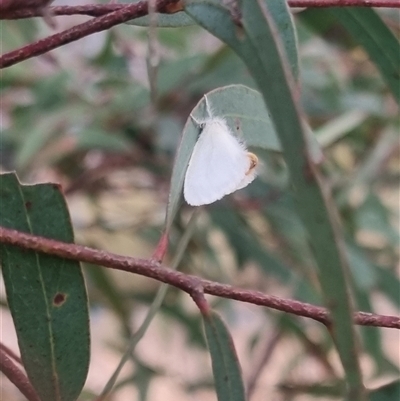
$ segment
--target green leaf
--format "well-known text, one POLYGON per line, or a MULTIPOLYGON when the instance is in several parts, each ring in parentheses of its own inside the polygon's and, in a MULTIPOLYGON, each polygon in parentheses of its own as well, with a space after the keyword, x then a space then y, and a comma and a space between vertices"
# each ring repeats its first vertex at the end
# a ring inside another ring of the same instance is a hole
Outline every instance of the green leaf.
POLYGON ((277 35, 283 46, 283 50, 285 51, 288 63, 295 80, 297 80, 299 71, 298 50, 298 43, 297 36, 292 15, 286 1, 273 1, 263 0, 267 6, 276 29, 277 29, 277 35))
POLYGON ((295 205, 291 196, 280 196, 279 202, 271 202, 264 206, 264 213, 274 231, 287 242, 288 246, 285 246, 284 254, 301 263, 301 265, 306 266, 306 271, 313 271, 313 266, 309 263, 312 259, 312 255, 307 238, 306 231, 298 215, 295 205))
POLYGON ((262 93, 280 139, 284 158, 288 166, 300 215, 307 230, 319 269, 325 301, 331 312, 333 321, 333 332, 345 371, 349 388, 348 397, 353 401, 364 400, 362 379, 357 356, 358 352, 352 319, 352 309, 348 294, 348 286, 346 276, 348 267, 344 256, 343 241, 340 237, 335 215, 330 211, 335 208, 326 197, 326 191, 319 176, 310 178, 307 173, 310 166, 306 156, 309 148, 299 112, 292 91, 297 89, 282 58, 275 37, 269 10, 262 1, 255 1, 242 2, 242 25, 240 35, 237 34, 238 28, 227 11, 222 8, 208 4, 187 4, 186 11, 201 25, 232 47, 247 65, 262 93))
MULTIPOLYGON (((125 364, 131 357, 134 354, 136 346, 146 333, 152 321, 160 309, 169 287, 165 282, 159 288, 142 323, 134 334, 130 338, 128 347, 115 370, 107 382, 100 396, 104 400, 112 390, 122 369, 125 364)), ((176 269, 180 263, 195 228, 198 214, 195 210, 192 214, 185 231, 179 241, 175 255, 171 262, 171 268, 176 269)))
MULTIPOLYGON (((233 11, 226 8, 219 1, 207 0, 186 0, 185 11, 203 27, 212 26, 217 27, 218 23, 223 23, 218 29, 219 33, 217 36, 223 41, 233 48, 241 57, 246 63, 246 56, 252 56, 253 49, 247 39, 246 35, 242 35, 241 29, 232 20, 232 15, 233 11)), ((297 39, 291 14, 285 1, 276 1, 271 2, 263 0, 264 4, 268 4, 275 31, 282 45, 282 49, 285 54, 293 76, 297 79, 298 69, 297 39)))
MULTIPOLYGON (((395 128, 391 127, 381 133, 372 150, 359 165, 352 178, 340 191, 337 195, 337 203, 341 205, 349 203, 350 191, 356 187, 367 187, 373 185, 375 181, 381 174, 381 167, 387 160, 387 156, 398 143, 398 133, 395 128)), ((370 193, 367 197, 363 205, 356 210, 355 219, 359 228, 365 228, 380 231, 385 235, 387 239, 397 244, 399 236, 390 223, 390 212, 374 194, 370 193)))
MULTIPOLYGON (((243 139, 247 146, 261 148, 273 151, 281 151, 281 147, 269 113, 265 106, 263 98, 259 92, 242 85, 230 85, 213 90, 206 94, 213 116, 223 117, 232 131, 238 138, 243 139)), ((171 182, 169 201, 167 211, 167 228, 171 225, 179 205, 186 171, 192 152, 199 135, 199 126, 189 117, 184 127, 181 142, 175 159, 171 182)), ((191 115, 198 121, 203 121, 209 117, 207 114, 204 96, 192 110, 191 115)), ((313 155, 317 156, 320 152, 320 148, 314 136, 310 136, 313 155)))
POLYGON ((357 209, 355 213, 355 219, 358 228, 381 233, 389 243, 389 240, 394 247, 399 243, 400 239, 398 230, 393 227, 393 216, 389 209, 384 206, 380 198, 372 193, 369 193, 364 201, 357 209))
POLYGON ((182 57, 173 61, 160 63, 157 76, 157 89, 159 96, 163 96, 169 92, 174 90, 180 85, 186 85, 188 81, 188 77, 192 77, 196 75, 206 60, 205 55, 199 55, 184 58, 182 57))
POLYGON ((342 138, 347 134, 352 131, 359 126, 367 119, 368 115, 364 111, 360 110, 350 110, 335 118, 331 120, 321 127, 314 131, 319 143, 324 148, 331 145, 342 138))
POLYGON ((89 128, 81 131, 78 135, 76 147, 79 149, 91 150, 92 149, 102 149, 109 152, 128 152, 132 144, 126 139, 120 136, 114 135, 103 130, 98 128, 89 128))
POLYGON ((346 251, 350 266, 352 274, 353 280, 357 286, 363 291, 368 293, 373 288, 377 281, 377 277, 374 266, 365 253, 357 244, 349 240, 346 245, 346 251))
POLYGON ((374 62, 393 95, 398 103, 400 102, 400 46, 399 42, 391 31, 372 8, 335 7, 327 9, 309 9, 302 17, 316 29, 320 31, 327 28, 328 26, 336 21, 342 25, 349 33, 355 42, 360 44, 368 54, 372 62, 374 62))
MULTIPOLYGON (((157 14, 157 27, 164 28, 180 27, 191 26, 195 25, 195 23, 192 18, 191 18, 184 12, 176 12, 178 13, 167 15, 169 14, 157 14)), ((128 24, 145 27, 149 25, 149 19, 148 15, 143 17, 137 18, 126 23, 128 24)))
POLYGON ((337 379, 336 380, 332 380, 333 384, 324 384, 320 383, 308 384, 303 384, 299 385, 290 383, 288 385, 284 383, 279 386, 281 390, 284 394, 287 390, 287 394, 306 395, 310 396, 314 399, 342 399, 343 389, 343 384, 341 380, 337 379))
POLYGON ((232 339, 228 330, 221 318, 216 312, 211 311, 209 315, 203 316, 203 320, 207 342, 212 361, 212 366, 218 401, 245 401, 245 393, 240 366, 232 339))
POLYGON ((135 362, 135 372, 131 379, 127 378, 125 383, 122 381, 119 383, 122 388, 124 383, 128 385, 135 384, 136 389, 139 394, 138 401, 144 401, 149 400, 148 393, 152 383, 157 376, 162 374, 161 373, 149 367, 137 360, 135 362))
POLYGON ((52 116, 35 125, 30 132, 26 132, 26 136, 22 142, 21 145, 16 154, 16 158, 15 162, 18 169, 19 170, 27 169, 31 163, 35 162, 37 154, 50 142, 52 141, 57 134, 56 130, 58 122, 57 116, 52 116))
MULTIPOLYGON (((241 85, 232 85, 211 91, 207 95, 208 102, 212 108, 213 115, 225 118, 232 131, 245 138, 247 145, 261 147, 272 150, 279 150, 280 146, 273 126, 267 110, 260 94, 256 91, 241 85)), ((167 228, 171 226, 174 217, 179 206, 186 170, 194 147, 196 143, 199 133, 199 126, 189 117, 183 130, 181 143, 176 156, 174 167, 171 179, 171 186, 167 214, 167 228)), ((205 101, 203 97, 193 110, 191 114, 197 120, 203 120, 208 117, 206 110, 205 101)))
POLYGON ((375 64, 392 93, 398 103, 400 103, 400 43, 375 11, 371 8, 361 8, 339 7, 337 8, 330 8, 329 10, 353 37, 355 41, 361 44, 369 55, 371 59, 375 64))
MULTIPOLYGON (((196 25, 194 20, 184 12, 178 12, 174 14, 163 14, 157 13, 157 26, 160 27, 168 27, 166 28, 177 27, 191 26, 196 25)), ((145 16, 143 17, 137 18, 127 22, 127 24, 139 26, 149 26, 149 16, 145 16)), ((142 0, 120 0, 119 3, 136 3, 142 0)))
POLYGON ((112 275, 105 269, 100 269, 96 266, 88 264, 84 264, 86 276, 89 282, 101 295, 101 301, 105 300, 109 304, 110 308, 116 316, 118 316, 128 334, 130 330, 130 315, 129 304, 125 303, 125 298, 121 296, 121 291, 115 283, 112 275))
POLYGON ((14 49, 19 48, 29 43, 37 37, 39 31, 38 26, 33 19, 22 19, 20 20, 7 21, 7 23, 2 24, 2 52, 5 53, 14 49))
MULTIPOLYGON (((297 45, 297 37, 293 21, 292 15, 285 1, 272 1, 270 5, 270 12, 285 52, 294 77, 297 79, 299 71, 297 45)), ((165 14, 157 14, 157 27, 179 27, 195 25, 196 23, 194 19, 190 16, 190 13, 178 12, 179 13, 169 15, 165 14)), ((190 5, 194 3, 203 4, 213 4, 218 7, 225 8, 221 4, 221 0, 186 0, 186 4, 190 5)), ((143 26, 149 26, 149 16, 145 16, 130 21, 128 24, 143 26)), ((122 3, 133 3, 140 0, 122 0, 122 3)), ((228 12, 235 13, 233 9, 228 12)))
POLYGON ((396 307, 400 307, 400 281, 396 272, 386 268, 375 266, 375 273, 377 277, 377 285, 379 289, 396 307))
MULTIPOLYGON (((371 357, 374 362, 375 374, 377 376, 386 373, 398 374, 400 369, 387 359, 384 349, 380 331, 375 327, 364 326, 360 328, 361 337, 363 341, 363 348, 371 357)), ((362 284, 354 282, 354 291, 356 295, 357 304, 360 310, 367 312, 374 312, 371 302, 371 291, 362 287, 362 284)))
MULTIPOLYGON (((90 348, 87 299, 85 285, 79 263, 6 245, 0 245, 0 256, 8 303, 14 322, 24 367, 41 400, 68 401, 76 400, 84 384, 88 369, 90 348)), ((31 186, 21 185, 13 173, 0 175, 0 225, 32 234, 67 242, 73 242, 73 233, 66 205, 58 184, 40 184, 31 186)))
POLYGON ((400 380, 396 380, 370 392, 368 400, 371 401, 396 401, 400 399, 400 380))
POLYGON ((250 260, 257 262, 263 272, 268 276, 274 276, 281 280, 281 282, 286 283, 290 282, 295 276, 292 270, 269 251, 256 235, 254 235, 248 227, 245 227, 245 222, 241 219, 239 214, 223 205, 219 207, 213 207, 208 210, 214 224, 223 230, 227 238, 230 243, 240 266, 250 260))

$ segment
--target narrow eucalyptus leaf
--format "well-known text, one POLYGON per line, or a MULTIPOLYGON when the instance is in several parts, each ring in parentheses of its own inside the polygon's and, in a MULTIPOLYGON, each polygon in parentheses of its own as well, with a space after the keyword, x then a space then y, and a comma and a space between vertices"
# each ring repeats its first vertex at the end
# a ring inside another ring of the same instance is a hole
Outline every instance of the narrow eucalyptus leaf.
POLYGON ((214 377, 218 401, 246 401, 242 375, 240 365, 236 353, 232 338, 225 324, 217 313, 213 311, 207 316, 203 316, 203 320, 207 342, 211 357, 213 373, 214 377))
MULTIPOLYGON (((87 376, 90 353, 88 309, 85 282, 78 262, 30 251, 7 245, 0 245, 0 258, 8 303, 15 326, 23 364, 30 380, 41 400, 68 401, 75 401, 80 393, 87 376)), ((73 242, 73 233, 66 204, 57 184, 21 185, 14 173, 0 175, 0 226, 66 242, 73 242)))

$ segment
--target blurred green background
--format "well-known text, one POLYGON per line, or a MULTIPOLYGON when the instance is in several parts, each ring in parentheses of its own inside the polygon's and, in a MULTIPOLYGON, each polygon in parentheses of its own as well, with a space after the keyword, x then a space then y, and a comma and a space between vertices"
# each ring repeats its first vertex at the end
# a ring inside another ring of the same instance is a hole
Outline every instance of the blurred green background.
MULTIPOLYGON (((147 66, 148 30, 130 25, 124 25, 99 33, 1 71, 1 100, 0 170, 16 170, 22 183, 59 182, 63 188, 71 214, 77 242, 121 254, 149 258, 163 230, 172 166, 184 123, 203 93, 230 83, 256 87, 243 63, 232 51, 198 26, 157 30, 159 66, 154 84, 156 99, 152 101, 147 66)), ((398 108, 387 87, 367 55, 327 10, 306 10, 294 15, 299 42, 301 101, 311 127, 324 149, 323 173, 334 194, 346 240, 358 310, 395 315, 400 306, 399 257, 399 131, 398 108)), ((202 277, 316 304, 322 302, 303 227, 297 215, 282 157, 275 152, 257 151, 263 165, 257 180, 245 189, 201 210, 198 223, 178 269, 202 277)), ((343 382, 340 364, 326 329, 315 322, 232 301, 213 298, 209 301, 221 313, 231 330, 252 400, 335 400, 343 382)), ((156 318, 121 375, 112 400, 215 400, 211 370, 198 313, 188 296, 171 287, 156 318)), ((91 309, 92 361, 85 391, 88 399, 102 390, 126 348, 127 337, 141 324, 159 284, 146 278, 84 265, 91 309)), ((366 385, 372 389, 399 376, 399 333, 390 329, 359 328, 363 345, 361 360, 366 385)), ((2 53, 53 33, 41 20, 2 21, 2 53)), ((171 257, 187 224, 192 209, 183 203, 171 229, 171 257)), ((2 311, 4 343, 17 345, 2 293, 2 311)), ((399 13, 379 9, 382 18, 399 38, 399 13)), ((88 19, 86 17, 57 17, 58 31, 88 19)), ((1 378, 7 400, 22 400, 14 388, 1 378)))

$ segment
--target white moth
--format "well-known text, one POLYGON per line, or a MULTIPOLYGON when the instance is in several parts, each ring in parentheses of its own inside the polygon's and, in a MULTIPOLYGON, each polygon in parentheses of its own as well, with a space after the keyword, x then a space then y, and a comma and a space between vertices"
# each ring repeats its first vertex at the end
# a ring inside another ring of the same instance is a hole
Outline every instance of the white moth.
POLYGON ((212 117, 211 110, 208 103, 207 97, 205 97, 207 112, 209 116, 204 122, 198 122, 192 117, 195 123, 201 126, 202 130, 199 138, 194 147, 188 166, 185 177, 184 186, 184 198, 189 205, 198 206, 212 203, 220 199, 225 196, 245 187, 255 179, 256 175, 256 167, 258 163, 258 159, 256 155, 247 151, 245 145, 236 138, 232 133, 225 119, 218 117, 212 117))

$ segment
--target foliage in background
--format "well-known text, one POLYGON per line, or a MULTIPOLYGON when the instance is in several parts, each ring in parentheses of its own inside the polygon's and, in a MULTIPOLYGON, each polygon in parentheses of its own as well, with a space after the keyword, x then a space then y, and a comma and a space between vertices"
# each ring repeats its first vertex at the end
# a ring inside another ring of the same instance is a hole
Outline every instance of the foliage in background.
MULTIPOLYGON (((258 89, 241 59, 229 48, 197 26, 165 28, 157 30, 160 59, 156 81, 157 101, 152 105, 146 63, 148 37, 146 28, 125 25, 66 46, 38 59, 25 62, 3 71, 1 83, 3 126, 0 139, 0 157, 2 170, 16 170, 22 182, 61 181, 69 205, 77 240, 85 244, 132 255, 149 257, 163 227, 174 158, 186 118, 205 92, 227 85, 239 84, 258 89)), ((362 31, 359 16, 366 14, 366 21, 377 21, 378 15, 371 10, 310 10, 295 15, 299 59, 298 78, 301 88, 301 103, 312 131, 324 150, 323 178, 332 190, 341 217, 346 253, 350 263, 352 289, 358 310, 384 313, 382 305, 398 310, 400 303, 400 283, 396 267, 398 263, 398 182, 399 176, 398 107, 394 99, 396 85, 385 72, 398 62, 392 57, 397 48, 387 49, 387 27, 399 36, 399 22, 394 13, 381 12, 382 26, 375 23, 362 31)), ((252 288, 316 304, 324 304, 305 229, 298 215, 286 165, 277 150, 254 148, 262 161, 260 176, 250 187, 202 210, 196 228, 179 265, 179 269, 214 280, 252 288)), ((304 393, 308 399, 342 396, 343 376, 332 362, 333 344, 328 332, 314 323, 262 310, 257 316, 258 325, 246 340, 246 360, 253 361, 273 330, 279 331, 279 342, 289 338, 305 347, 300 354, 286 354, 276 379, 282 399, 294 399, 304 393), (313 382, 296 368, 309 360, 311 354, 321 370, 313 382)), ((141 307, 152 302, 156 288, 123 284, 105 270, 85 267, 91 310, 108 309, 119 319, 122 341, 132 334, 132 324, 141 307)), ((385 347, 383 330, 374 328, 361 328, 362 348, 373 364, 363 377, 367 384, 398 377, 398 365, 385 347)), ((173 325, 185 329, 188 348, 205 348, 200 318, 188 309, 183 296, 172 288, 160 308, 161 315, 173 325)), ((2 23, 3 51, 21 46, 48 31, 42 22, 27 20, 2 23)), ((117 388, 135 386, 144 401, 155 378, 170 374, 135 355, 131 360, 135 368, 134 374, 117 384, 117 388)), ((175 254, 180 239, 185 232, 190 208, 179 202, 170 231, 171 255, 175 254)), ((229 301, 213 300, 212 304, 233 328, 250 315, 229 301)), ((212 378, 211 367, 205 376, 180 382, 188 396, 209 388, 212 378)), ((396 384, 371 395, 370 400, 382 400, 399 390, 396 384)))

